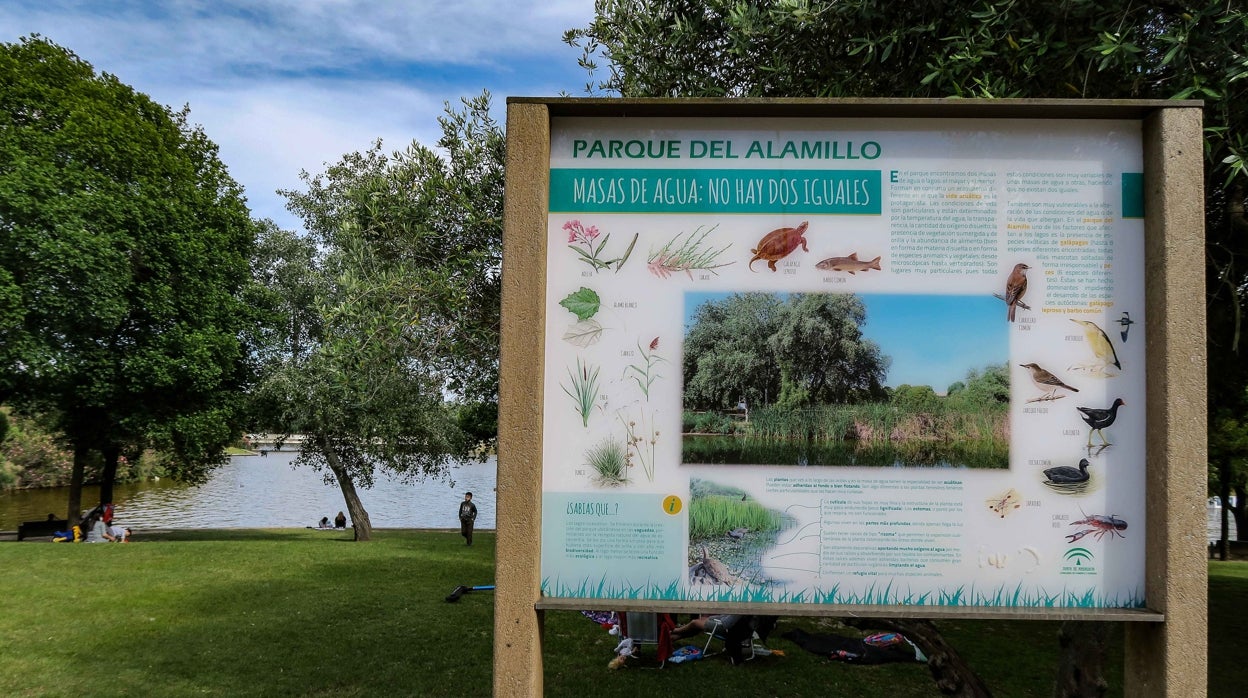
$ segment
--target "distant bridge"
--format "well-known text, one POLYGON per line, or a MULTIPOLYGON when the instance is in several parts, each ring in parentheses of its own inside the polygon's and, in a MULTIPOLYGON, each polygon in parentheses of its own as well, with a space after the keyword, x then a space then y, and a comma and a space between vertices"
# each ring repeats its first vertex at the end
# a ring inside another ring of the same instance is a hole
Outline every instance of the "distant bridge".
POLYGON ((244 435, 244 443, 254 450, 278 450, 284 448, 296 451, 301 450, 308 437, 302 434, 293 434, 287 435, 263 433, 253 433, 244 435))

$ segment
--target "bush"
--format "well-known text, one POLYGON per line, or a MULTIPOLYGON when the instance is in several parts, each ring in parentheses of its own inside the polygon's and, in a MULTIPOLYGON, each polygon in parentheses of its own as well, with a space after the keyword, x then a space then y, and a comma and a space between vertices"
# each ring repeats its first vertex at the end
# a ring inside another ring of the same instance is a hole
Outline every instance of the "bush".
POLYGON ((72 473, 72 454, 53 434, 42 429, 34 420, 10 416, 11 424, 7 438, 0 446, 0 460, 5 463, 0 469, 8 474, 0 476, 0 484, 10 487, 23 488, 50 487, 68 484, 72 473))

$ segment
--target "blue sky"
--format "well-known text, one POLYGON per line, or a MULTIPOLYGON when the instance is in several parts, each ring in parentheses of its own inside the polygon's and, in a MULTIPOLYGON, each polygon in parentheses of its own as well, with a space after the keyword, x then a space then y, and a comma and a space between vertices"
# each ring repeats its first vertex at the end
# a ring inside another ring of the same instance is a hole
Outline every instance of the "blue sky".
POLYGON ((346 153, 365 149, 379 137, 388 151, 401 149, 414 140, 433 147, 440 132, 437 121, 445 103, 491 91, 496 118, 503 123, 507 96, 583 96, 588 76, 577 64, 579 51, 560 42, 564 30, 586 26, 593 16, 593 0, 465 0, 434 2, 427 0, 102 0, 95 2, 56 0, 5 0, 0 3, 0 41, 7 43, 37 33, 73 51, 92 65, 175 109, 189 104, 192 118, 220 148, 221 159, 245 188, 254 217, 271 218, 284 228, 301 229, 274 190, 300 187, 299 171, 317 173, 346 153))
MULTIPOLYGON (((989 296, 909 295, 859 294, 866 307, 867 319, 862 329, 865 337, 877 343, 891 362, 885 384, 892 387, 904 384, 928 385, 942 395, 954 381, 963 380, 970 369, 981 369, 990 364, 1007 362, 1009 357, 1008 325, 1001 300, 989 296)), ((733 294, 692 292, 685 295, 684 324, 687 332, 695 309, 705 302, 722 300, 733 294)))

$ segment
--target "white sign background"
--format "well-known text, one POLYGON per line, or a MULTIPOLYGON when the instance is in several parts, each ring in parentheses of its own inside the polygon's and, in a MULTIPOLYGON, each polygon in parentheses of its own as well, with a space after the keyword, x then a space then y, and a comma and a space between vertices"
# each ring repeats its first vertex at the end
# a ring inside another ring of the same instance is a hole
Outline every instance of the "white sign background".
POLYGON ((878 214, 819 214, 776 202, 769 211, 733 212, 731 203, 756 202, 738 188, 719 212, 691 178, 646 196, 652 210, 655 195, 702 210, 619 212, 611 188, 552 191, 548 232, 543 479, 543 591, 547 596, 1000 606, 1142 607, 1144 603, 1144 466, 1143 221, 1128 200, 1143 168, 1140 122, 1115 120, 663 119, 557 118, 552 123, 551 172, 592 169, 629 196, 637 171, 702 170, 768 171, 861 170, 880 177, 878 214), (725 292, 898 294, 986 297, 1004 293, 1010 270, 1019 262, 1030 265, 1025 309, 1007 326, 1011 391, 1009 469, 681 464, 681 423, 685 293, 725 292), (729 584, 692 584, 689 571, 702 557, 688 542, 689 483, 694 477, 737 488, 762 506, 784 513, 790 522, 762 555, 760 569, 729 584), (717 269, 663 274, 651 259, 666 243, 708 229, 706 244, 723 251, 717 269), (622 440, 641 434, 650 463, 633 461, 626 483, 605 485, 587 464, 587 452, 608 440, 622 440), (798 248, 769 270, 764 260, 748 264, 764 233, 806 222, 809 253, 798 248), (592 320, 602 328, 594 343, 581 346, 563 339, 579 318, 559 303, 586 287, 602 301, 592 320), (618 259, 635 235, 633 251, 619 268, 595 269, 569 247, 572 222, 610 238, 598 257, 618 259), (1043 469, 1075 464, 1088 457, 1094 485, 1073 496, 1044 484, 1043 469), (1105 434, 1114 445, 1101 450, 1074 407, 1108 408, 1117 397, 1126 403, 1105 434), (1040 402, 1026 363, 1045 366, 1080 392, 1040 402), (880 269, 850 275, 815 268, 822 258, 858 251, 863 259, 881 256, 880 269), (1122 369, 1105 366, 1074 319, 1094 322, 1110 339, 1122 369), (660 357, 647 397, 630 370, 647 352, 660 357), (788 141, 839 144, 805 158, 780 155, 788 141), (597 368, 593 406, 582 413, 574 396, 593 368, 597 368), (616 157, 599 157, 589 147, 614 141, 651 144, 649 151, 619 147, 616 157), (988 236, 969 237, 951 214, 976 214, 988 236), (906 215, 937 228, 943 219, 949 232, 906 232, 906 215), (695 157, 693 142, 719 143, 719 158, 695 157), (917 531, 898 545, 882 544, 881 530, 917 531), (1135 320, 1125 342, 1118 335, 1123 310, 1135 320))

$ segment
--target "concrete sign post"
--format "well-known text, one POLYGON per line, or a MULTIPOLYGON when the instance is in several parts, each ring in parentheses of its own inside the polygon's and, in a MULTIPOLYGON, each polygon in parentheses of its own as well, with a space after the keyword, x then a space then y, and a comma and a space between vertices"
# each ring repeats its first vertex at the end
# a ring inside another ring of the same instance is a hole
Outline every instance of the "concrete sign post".
POLYGON ((1205 584, 1203 522, 1204 430, 1203 198, 1199 108, 1196 103, 997 101, 655 101, 509 100, 500 437, 495 692, 503 696, 541 693, 541 611, 551 609, 726 611, 771 614, 1129 620, 1128 659, 1132 695, 1203 691, 1205 584))

